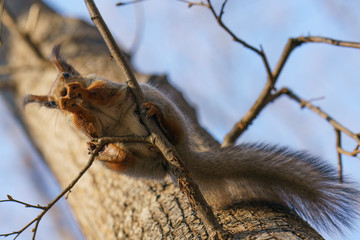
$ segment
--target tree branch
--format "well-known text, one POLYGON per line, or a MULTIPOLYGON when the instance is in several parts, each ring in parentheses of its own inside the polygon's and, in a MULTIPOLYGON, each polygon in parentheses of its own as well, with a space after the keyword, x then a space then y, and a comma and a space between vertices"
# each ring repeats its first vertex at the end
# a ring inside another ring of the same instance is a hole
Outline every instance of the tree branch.
MULTIPOLYGON (((222 239, 228 237, 218 222, 212 210, 202 195, 196 183, 192 181, 191 177, 185 165, 178 154, 175 149, 166 138, 161 131, 154 120, 150 118, 146 118, 144 113, 140 110, 140 117, 151 134, 152 142, 162 153, 172 167, 173 174, 178 178, 178 183, 181 190, 187 197, 192 207, 199 215, 199 216, 204 223, 211 237, 222 239)), ((136 80, 131 68, 118 46, 101 15, 96 6, 93 0, 85 0, 88 9, 92 20, 102 36, 112 55, 112 56, 119 65, 125 77, 127 85, 131 90, 137 102, 137 106, 141 109, 142 104, 145 102, 145 98, 137 81, 136 80)))
POLYGON ((260 56, 264 64, 268 77, 268 81, 274 85, 276 81, 276 79, 274 79, 272 72, 271 74, 271 69, 268 61, 264 51, 263 50, 261 46, 260 45, 260 49, 258 49, 241 39, 228 28, 222 20, 223 15, 225 6, 226 6, 227 0, 224 0, 224 1, 221 7, 220 12, 221 13, 217 14, 212 4, 211 5, 211 0, 207 0, 208 4, 209 5, 207 5, 210 10, 220 26, 233 38, 233 40, 241 44, 246 48, 247 48, 256 53, 260 56))
POLYGON ((337 46, 356 48, 360 48, 360 43, 356 42, 352 42, 336 40, 334 39, 316 36, 312 37, 306 37, 301 36, 297 38, 290 38, 285 46, 280 58, 272 74, 267 74, 272 77, 273 86, 269 85, 269 80, 267 83, 254 104, 238 123, 236 123, 232 129, 225 137, 223 144, 223 146, 234 144, 238 138, 247 128, 258 115, 267 105, 269 103, 273 101, 275 96, 277 99, 276 93, 272 94, 271 93, 273 89, 276 89, 274 85, 278 79, 281 72, 285 64, 293 50, 304 43, 312 42, 325 43, 337 46))
POLYGON ((265 107, 267 99, 270 95, 273 89, 277 79, 272 72, 268 61, 265 53, 262 48, 258 49, 244 41, 231 31, 225 24, 222 19, 224 12, 225 7, 227 3, 227 0, 224 0, 220 10, 220 14, 217 14, 210 0, 207 0, 208 5, 202 4, 200 5, 208 7, 220 26, 233 38, 233 40, 241 44, 245 47, 259 55, 261 58, 265 67, 267 74, 267 82, 264 88, 259 97, 249 111, 243 118, 240 122, 236 123, 236 124, 231 131, 225 138, 222 145, 225 146, 233 144, 236 140, 247 128, 252 122, 263 108, 265 107))
POLYGON ((308 101, 302 99, 295 94, 290 90, 286 88, 284 88, 280 90, 282 92, 292 99, 299 103, 301 107, 306 107, 319 115, 333 126, 335 130, 339 130, 339 131, 343 132, 356 141, 357 144, 360 144, 360 140, 359 136, 348 129, 322 110, 320 108, 313 105, 308 101))
POLYGON ((356 48, 360 48, 360 44, 359 42, 355 42, 339 40, 334 39, 325 37, 315 36, 311 36, 305 37, 301 36, 296 39, 296 40, 300 42, 307 43, 307 42, 318 43, 326 43, 332 45, 344 47, 356 48))
POLYGON ((349 156, 356 157, 360 152, 360 150, 356 149, 355 148, 352 152, 345 150, 341 147, 337 147, 337 151, 342 154, 348 155, 349 156))
POLYGON ((225 136, 222 146, 233 145, 238 138, 248 127, 261 111, 267 104, 268 100, 271 96, 271 92, 275 89, 275 84, 288 56, 294 47, 296 47, 293 42, 288 43, 280 60, 274 72, 273 73, 271 69, 265 53, 262 47, 258 49, 240 38, 229 29, 225 24, 222 19, 227 0, 223 1, 219 14, 217 14, 215 9, 210 0, 206 0, 208 4, 201 2, 196 3, 188 1, 180 0, 189 4, 189 7, 196 5, 204 6, 210 9, 211 12, 217 21, 220 26, 233 38, 233 40, 241 44, 245 47, 259 55, 261 58, 265 67, 267 75, 267 81, 264 88, 257 99, 253 105, 250 109, 240 121, 236 123, 230 132, 225 136))
MULTIPOLYGON (((39 215, 20 230, 5 234, 0 234, 0 236, 2 236, 7 237, 12 235, 16 235, 14 239, 15 239, 30 226, 35 223, 35 226, 33 230, 32 229, 33 234, 33 238, 31 239, 35 240, 38 227, 39 223, 42 219, 42 218, 53 206, 55 204, 67 193, 69 192, 78 181, 91 166, 93 163, 97 154, 101 150, 104 145, 105 144, 99 144, 95 149, 92 154, 86 166, 82 169, 78 175, 61 193, 52 201, 45 207, 37 207, 44 210, 39 214, 39 215)), ((9 201, 16 202, 17 202, 26 206, 34 206, 29 204, 18 201, 13 199, 9 199, 9 201)), ((1 201, 5 203, 6 200, 1 201)))
POLYGON ((219 24, 233 39, 235 41, 241 44, 245 47, 258 54, 261 58, 263 62, 268 76, 267 82, 259 96, 248 112, 243 117, 240 121, 235 124, 231 130, 225 137, 222 146, 232 145, 248 127, 259 114, 267 105, 273 97, 271 93, 275 89, 275 85, 284 66, 292 51, 297 47, 304 43, 311 42, 318 42, 330 44, 338 46, 357 48, 360 48, 360 43, 343 41, 322 37, 305 37, 301 36, 297 38, 290 38, 285 46, 282 54, 274 70, 272 72, 265 53, 262 48, 258 49, 238 37, 226 26, 222 20, 224 14, 224 10, 227 0, 224 0, 219 14, 217 14, 210 0, 207 0, 208 4, 201 3, 193 3, 186 1, 188 4, 205 6, 209 8, 219 24))
POLYGON ((352 152, 347 151, 341 148, 341 132, 345 133, 359 143, 359 137, 337 122, 326 117, 327 115, 318 108, 314 107, 310 103, 300 99, 288 89, 284 88, 274 93, 271 92, 276 89, 275 85, 285 64, 293 50, 304 43, 312 42, 315 43, 323 43, 345 47, 360 48, 360 43, 356 42, 342 41, 324 37, 314 36, 310 36, 306 37, 302 36, 295 38, 289 38, 286 44, 275 68, 272 72, 262 47, 259 50, 238 37, 225 25, 222 19, 227 0, 224 0, 221 6, 219 15, 217 14, 210 0, 207 0, 208 4, 204 4, 203 2, 196 3, 180 0, 189 4, 189 6, 196 5, 205 6, 209 8, 220 26, 237 42, 241 44, 245 47, 258 54, 262 59, 266 69, 268 77, 267 82, 257 99, 248 112, 244 115, 240 121, 235 124, 231 130, 225 137, 222 146, 232 145, 248 127, 264 108, 270 103, 275 100, 283 94, 285 94, 314 111, 327 120, 333 125, 337 135, 337 145, 339 172, 339 180, 342 181, 342 165, 341 154, 346 154, 352 156, 356 156, 360 151, 356 149, 352 152))

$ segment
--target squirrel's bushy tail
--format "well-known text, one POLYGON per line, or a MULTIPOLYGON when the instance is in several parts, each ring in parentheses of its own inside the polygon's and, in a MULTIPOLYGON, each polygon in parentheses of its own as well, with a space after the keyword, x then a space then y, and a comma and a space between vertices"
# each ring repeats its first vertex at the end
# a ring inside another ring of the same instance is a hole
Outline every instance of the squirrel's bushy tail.
POLYGON ((340 232, 345 227, 352 228, 352 224, 360 214, 360 193, 352 183, 344 179, 343 183, 339 183, 336 170, 316 157, 305 152, 261 144, 243 144, 238 146, 221 148, 216 151, 196 153, 192 156, 184 159, 189 166, 195 179, 204 193, 205 198, 212 203, 229 204, 229 195, 232 201, 268 201, 287 205, 292 208, 305 218, 321 229, 332 230, 331 225, 340 232))

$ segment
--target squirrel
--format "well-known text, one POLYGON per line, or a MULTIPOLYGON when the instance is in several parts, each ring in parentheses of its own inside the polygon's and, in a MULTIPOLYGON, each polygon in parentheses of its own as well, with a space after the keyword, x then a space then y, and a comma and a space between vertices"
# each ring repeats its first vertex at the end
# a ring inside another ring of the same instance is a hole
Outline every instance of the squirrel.
MULTIPOLYGON (((292 208, 305 219, 310 220, 317 228, 329 230, 331 226, 340 231, 343 226, 351 229, 354 218, 358 218, 360 214, 360 191, 356 189, 353 183, 344 178, 343 184, 338 182, 336 170, 318 158, 306 152, 293 150, 289 148, 269 145, 244 143, 236 146, 230 146, 204 151, 193 150, 191 135, 192 127, 186 117, 173 102, 156 88, 148 84, 139 84, 147 100, 142 107, 146 112, 148 117, 154 117, 165 135, 173 145, 183 160, 192 177, 199 187, 207 202, 214 208, 223 208, 238 202, 262 201, 279 204, 292 208)), ((113 82, 94 75, 83 76, 60 55, 60 44, 53 48, 51 59, 59 73, 48 95, 27 95, 24 99, 24 105, 31 103, 37 103, 48 108, 60 109, 71 120, 75 128, 85 134, 89 139, 105 137, 115 137, 131 135, 144 136, 148 133, 139 116, 139 110, 136 104, 134 97, 126 84, 113 82)), ((112 170, 130 176, 155 180, 160 180, 171 174, 170 167, 158 149, 150 143, 112 143, 105 146, 96 159, 112 170)))

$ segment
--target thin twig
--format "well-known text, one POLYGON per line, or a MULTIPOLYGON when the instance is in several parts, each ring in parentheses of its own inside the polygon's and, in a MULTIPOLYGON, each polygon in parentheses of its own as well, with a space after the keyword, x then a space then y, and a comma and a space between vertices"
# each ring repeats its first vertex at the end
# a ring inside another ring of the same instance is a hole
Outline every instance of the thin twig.
POLYGON ((249 44, 245 41, 240 38, 229 29, 222 20, 223 15, 227 0, 224 0, 220 10, 220 14, 217 14, 210 0, 206 0, 208 4, 201 5, 208 7, 220 26, 233 38, 233 40, 241 44, 246 48, 254 52, 260 56, 264 64, 266 70, 267 76, 267 82, 262 92, 257 100, 245 116, 237 123, 235 125, 229 134, 225 138, 222 145, 225 146, 235 143, 236 139, 242 134, 265 106, 267 100, 270 96, 275 84, 277 79, 272 71, 268 61, 266 55, 261 46, 259 49, 249 44))
POLYGON ((220 11, 218 19, 219 17, 219 21, 222 21, 222 17, 225 11, 224 10, 225 7, 228 1, 229 0, 224 0, 224 1, 222 5, 220 11))
POLYGON ((339 40, 334 39, 325 37, 317 36, 309 36, 307 37, 301 36, 296 39, 296 40, 304 43, 312 42, 313 43, 325 43, 337 46, 355 48, 360 48, 360 43, 358 42, 347 41, 339 40))
POLYGON ((275 89, 275 84, 292 50, 301 44, 293 39, 289 39, 287 43, 284 48, 277 65, 276 66, 272 73, 268 73, 268 76, 272 76, 272 79, 270 81, 268 80, 262 91, 253 105, 250 109, 242 118, 239 122, 237 122, 231 130, 225 137, 222 145, 225 146, 233 144, 248 127, 259 114, 267 105, 267 104, 271 102, 275 96, 271 94, 273 89, 275 89))
POLYGON ((304 43, 314 42, 321 43, 325 43, 337 46, 356 48, 360 48, 360 43, 358 42, 354 42, 342 41, 324 37, 314 36, 310 36, 306 37, 300 36, 301 37, 293 38, 289 38, 287 43, 284 48, 283 52, 274 70, 273 75, 276 80, 279 76, 284 66, 292 51, 297 47, 303 44, 304 43))
POLYGON ((138 136, 126 136, 122 137, 116 137, 110 138, 110 137, 95 139, 91 142, 96 145, 95 149, 93 150, 86 166, 78 173, 77 177, 73 179, 71 183, 67 185, 67 187, 54 199, 50 202, 47 206, 33 205, 17 200, 13 198, 9 195, 7 200, 1 200, 0 202, 13 202, 18 203, 26 207, 30 207, 44 210, 35 218, 24 227, 18 231, 10 232, 12 233, 0 234, 0 235, 5 237, 15 235, 14 240, 23 232, 33 224, 35 223, 35 227, 32 231, 33 235, 32 239, 35 240, 38 227, 40 222, 45 214, 65 195, 68 194, 75 185, 80 179, 88 170, 92 165, 96 157, 103 148, 106 145, 110 143, 121 142, 136 142, 149 143, 153 140, 148 136, 144 137, 138 136))
POLYGON ((138 136, 128 135, 130 136, 113 137, 109 137, 93 138, 91 142, 96 144, 97 145, 102 144, 103 146, 108 144, 111 143, 122 143, 127 142, 146 143, 151 143, 152 139, 151 140, 150 136, 138 136))
POLYGON ((95 25, 98 29, 110 51, 114 60, 118 63, 125 77, 126 82, 129 87, 133 92, 136 97, 136 100, 140 102, 144 102, 144 97, 142 92, 137 82, 134 74, 126 58, 123 54, 109 30, 98 10, 93 0, 85 0, 85 2, 89 11, 91 18, 95 25))
MULTIPOLYGON (((278 93, 271 94, 271 86, 267 83, 259 96, 254 104, 238 123, 236 123, 232 129, 225 137, 223 144, 223 146, 227 145, 234 144, 238 138, 247 128, 264 108, 277 97, 276 94, 278 93)), ((315 36, 313 37, 305 37, 301 36, 297 38, 290 38, 285 46, 281 56, 274 70, 271 74, 273 78, 273 89, 275 89, 275 84, 279 77, 281 72, 285 65, 285 64, 293 50, 304 43, 312 42, 325 43, 337 46, 346 47, 356 48, 360 48, 360 43, 356 42, 341 41, 329 38, 315 36)), ((281 94, 281 91, 277 92, 281 94)))
POLYGON ((298 39, 289 38, 285 46, 278 62, 274 70, 273 75, 275 79, 278 79, 281 72, 285 64, 293 50, 302 44, 302 42, 298 41, 296 40, 298 39))
POLYGON ((344 148, 338 147, 337 146, 337 151, 342 154, 348 155, 349 156, 356 157, 360 152, 360 150, 353 150, 352 152, 342 149, 344 148))
MULTIPOLYGON (((1 234, 0 236, 4 236, 6 237, 12 235, 16 235, 14 239, 15 239, 30 226, 35 223, 35 227, 32 231, 33 235, 32 239, 35 240, 38 227, 39 223, 42 219, 42 218, 53 206, 56 203, 69 191, 73 188, 73 187, 89 168, 90 168, 94 161, 98 153, 102 148, 105 144, 99 144, 95 149, 92 154, 86 166, 80 171, 78 175, 61 193, 52 201, 45 207, 42 207, 43 211, 34 219, 30 222, 24 227, 21 230, 12 232, 13 233, 1 234)), ((25 204, 21 202, 20 202, 18 203, 25 204)), ((24 205, 28 205, 30 204, 26 204, 24 205)))
MULTIPOLYGON (((220 13, 217 14, 210 0, 206 0, 208 4, 200 3, 193 3, 188 1, 180 0, 189 4, 195 5, 200 5, 209 8, 211 12, 217 21, 220 26, 233 38, 233 40, 241 44, 246 48, 254 52, 260 56, 264 64, 266 70, 267 76, 267 81, 262 92, 260 94, 256 101, 250 109, 240 121, 236 123, 232 129, 225 137, 222 146, 227 146, 235 143, 238 138, 248 127, 257 116, 260 112, 267 104, 272 92, 275 88, 275 84, 278 78, 280 72, 291 50, 288 50, 288 52, 283 53, 282 57, 280 61, 285 61, 281 64, 278 64, 277 68, 272 73, 270 65, 268 61, 265 53, 261 45, 259 49, 249 44, 245 41, 240 38, 229 29, 222 20, 225 11, 224 10, 226 5, 228 1, 224 0, 220 9, 220 13)), ((289 48, 294 46, 288 46, 289 48)))
POLYGON ((264 51, 263 50, 261 46, 260 45, 260 50, 241 39, 228 28, 222 20, 222 17, 224 13, 224 9, 226 5, 227 1, 228 0, 224 0, 223 5, 222 3, 221 9, 219 14, 217 14, 212 4, 211 5, 211 0, 207 0, 208 4, 207 6, 211 11, 218 23, 233 39, 235 41, 241 44, 246 48, 247 48, 256 53, 260 56, 263 62, 268 76, 268 82, 269 80, 272 84, 272 88, 276 81, 276 80, 271 72, 271 69, 268 61, 264 51))
POLYGON ((286 88, 283 88, 281 91, 289 97, 299 103, 302 107, 306 107, 310 109, 316 113, 331 124, 334 128, 335 129, 340 131, 343 132, 356 141, 357 144, 360 144, 360 138, 359 136, 348 129, 322 110, 320 108, 313 105, 308 101, 302 99, 293 93, 293 92, 286 88))
MULTIPOLYGON (((140 117, 151 134, 152 142, 162 153, 165 158, 170 164, 172 167, 173 174, 177 177, 179 186, 181 190, 188 198, 193 209, 196 210, 201 219, 204 223, 211 237, 222 239, 228 237, 218 222, 212 210, 202 195, 196 183, 192 181, 189 173, 185 165, 178 154, 175 149, 166 138, 161 131, 153 118, 146 118, 142 110, 140 113, 140 117)), ((131 90, 136 100, 137 105, 140 110, 142 105, 145 101, 145 98, 139 85, 136 80, 131 68, 123 54, 119 48, 96 6, 93 0, 85 0, 88 9, 92 20, 100 32, 113 57, 119 65, 125 77, 127 85, 131 90)))
POLYGON ((121 6, 133 4, 139 3, 147 0, 133 0, 135 1, 124 2, 120 2, 116 3, 116 6, 121 6))
MULTIPOLYGON (((6 237, 10 236, 15 235, 14 239, 12 240, 14 240, 19 236, 30 226, 35 222, 38 221, 38 217, 34 219, 30 222, 24 227, 21 230, 12 232, 10 233, 4 234, 0 234, 1 237, 6 237)), ((34 228, 33 233, 34 231, 33 236, 32 240, 33 239, 35 239, 34 235, 35 235, 37 229, 34 228)))
POLYGON ((336 137, 336 146, 338 158, 338 174, 339 182, 342 183, 343 181, 343 177, 342 156, 341 151, 338 149, 342 149, 341 146, 341 131, 337 129, 335 129, 336 137))
POLYGON ((359 134, 355 134, 337 121, 318 107, 312 105, 310 101, 303 100, 292 91, 287 88, 283 88, 278 91, 269 98, 269 102, 275 101, 276 99, 285 94, 286 95, 300 104, 300 107, 305 107, 311 110, 316 113, 330 123, 333 127, 336 133, 336 148, 338 155, 338 162, 339 180, 342 181, 342 163, 341 154, 345 154, 354 157, 360 154, 359 145, 360 147, 360 138, 359 134), (358 144, 352 152, 344 150, 341 146, 341 135, 342 131, 344 133, 354 140, 358 144))
POLYGON ((355 157, 360 153, 360 138, 359 134, 355 134, 337 121, 318 107, 311 104, 311 101, 307 101, 302 99, 293 92, 287 88, 282 88, 282 89, 273 94, 268 100, 268 103, 275 101, 276 99, 285 94, 292 99, 299 103, 301 108, 305 107, 311 110, 319 115, 330 123, 333 127, 335 131, 336 135, 336 146, 338 161, 338 174, 339 182, 342 183, 343 179, 342 153, 343 154, 355 157), (344 150, 341 145, 341 134, 342 132, 346 134, 354 140, 356 141, 357 145, 352 152, 344 150))
MULTIPOLYGON (((232 145, 248 127, 259 114, 267 105, 278 97, 283 94, 281 91, 276 92, 272 95, 272 90, 276 90, 275 85, 284 66, 290 55, 294 49, 304 43, 312 42, 325 43, 338 46, 356 48, 360 48, 360 43, 358 42, 343 41, 330 38, 315 36, 311 36, 305 37, 301 36, 297 38, 290 38, 285 46, 281 56, 274 70, 272 71, 262 47, 258 49, 252 46, 243 40, 239 38, 226 26, 222 20, 224 14, 224 10, 227 0, 224 0, 219 14, 217 14, 210 0, 207 0, 208 4, 197 4, 198 5, 205 6, 209 8, 220 26, 237 42, 261 56, 267 72, 268 78, 267 82, 259 96, 248 112, 244 115, 240 121, 236 123, 229 133, 225 137, 222 146, 232 145)), ((191 2, 183 0, 179 0, 191 4, 195 4, 191 2)))
POLYGON ((210 0, 207 0, 208 4, 206 5, 205 6, 209 8, 220 26, 233 38, 233 40, 241 44, 245 47, 253 51, 261 56, 262 56, 262 51, 249 44, 235 35, 224 23, 221 18, 217 14, 210 0))
POLYGON ((194 2, 185 0, 176 0, 182 2, 187 3, 189 8, 193 6, 203 6, 208 7, 210 6, 202 1, 198 2, 194 2))
POLYGON ((14 199, 12 196, 8 195, 7 194, 8 199, 2 200, 0 200, 0 204, 2 202, 12 202, 17 203, 23 205, 27 208, 33 208, 45 210, 47 208, 43 206, 42 206, 38 204, 39 205, 34 205, 27 203, 24 202, 19 200, 14 199))

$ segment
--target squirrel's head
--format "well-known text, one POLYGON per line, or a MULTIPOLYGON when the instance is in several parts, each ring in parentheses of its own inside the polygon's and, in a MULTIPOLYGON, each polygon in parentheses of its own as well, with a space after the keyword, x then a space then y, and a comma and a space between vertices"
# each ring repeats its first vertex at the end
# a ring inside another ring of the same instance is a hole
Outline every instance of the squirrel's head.
POLYGON ((71 82, 78 82, 83 85, 84 80, 78 71, 61 56, 60 52, 61 44, 59 44, 54 46, 50 59, 53 64, 58 71, 58 75, 53 84, 50 90, 48 95, 44 95, 40 96, 36 95, 26 95, 23 102, 24 106, 30 103, 37 103, 43 106, 50 108, 59 108, 59 99, 67 95, 67 90, 66 85, 71 82))

